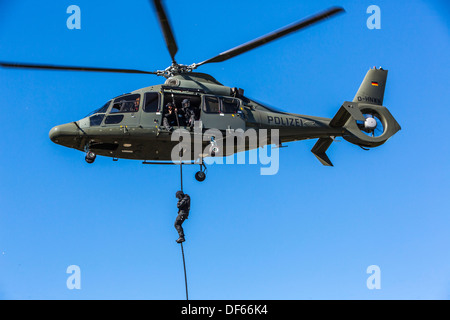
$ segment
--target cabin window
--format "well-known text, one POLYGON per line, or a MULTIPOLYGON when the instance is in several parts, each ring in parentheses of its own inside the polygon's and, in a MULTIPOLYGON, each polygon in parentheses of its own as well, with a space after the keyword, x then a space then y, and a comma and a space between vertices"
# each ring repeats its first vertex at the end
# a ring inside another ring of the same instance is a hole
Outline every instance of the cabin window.
POLYGON ((235 99, 229 98, 223 98, 222 101, 222 113, 236 113, 238 109, 239 105, 239 101, 235 99))
POLYGON ((143 110, 148 113, 157 112, 159 109, 159 94, 156 92, 147 92, 149 93, 145 93, 145 100, 143 110))
POLYGON ((139 111, 140 101, 140 94, 133 94, 129 95, 123 96, 115 99, 112 107, 110 113, 120 113, 131 112, 135 112, 139 111))
POLYGON ((205 97, 205 102, 204 107, 205 112, 210 113, 219 113, 220 111, 219 105, 219 101, 217 97, 205 97))
POLYGON ((238 99, 222 97, 217 98, 219 97, 206 96, 204 102, 204 111, 207 113, 216 113, 233 114, 238 112, 239 105, 239 101, 238 99))

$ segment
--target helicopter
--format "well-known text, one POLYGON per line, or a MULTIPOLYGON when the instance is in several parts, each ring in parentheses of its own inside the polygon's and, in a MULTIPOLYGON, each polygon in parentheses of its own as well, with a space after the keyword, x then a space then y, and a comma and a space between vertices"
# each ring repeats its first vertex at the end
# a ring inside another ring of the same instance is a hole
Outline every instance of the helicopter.
POLYGON ((151 0, 159 22, 172 62, 170 66, 163 70, 151 71, 105 68, 65 66, 23 63, 0 62, 1 67, 46 70, 148 74, 165 77, 165 83, 139 89, 108 100, 105 104, 80 120, 55 126, 49 131, 49 137, 54 143, 85 152, 85 161, 92 164, 98 155, 118 159, 142 160, 144 164, 177 164, 172 152, 183 139, 173 139, 173 133, 180 129, 191 136, 201 135, 201 148, 199 153, 195 148, 179 150, 179 164, 200 164, 200 170, 194 176, 199 181, 205 180, 206 166, 202 160, 207 157, 222 157, 274 143, 278 147, 282 147, 283 143, 308 139, 318 139, 311 151, 324 166, 333 166, 326 152, 336 137, 340 137, 364 149, 380 146, 400 130, 400 126, 383 103, 388 70, 378 67, 369 69, 352 101, 344 101, 333 118, 300 115, 277 110, 244 96, 244 89, 224 85, 208 74, 193 71, 206 64, 222 62, 346 11, 340 7, 333 7, 226 51, 201 62, 188 65, 180 64, 175 59, 178 47, 162 0, 151 0), (276 141, 259 140, 256 145, 225 148, 219 143, 227 133, 244 133, 248 130, 268 130, 270 138, 276 129, 276 141), (191 121, 187 121, 182 115, 185 102, 191 112, 191 121), (167 111, 169 103, 175 111, 167 111), (189 162, 182 161, 188 153, 189 162), (167 117, 174 114, 170 124, 167 117), (215 133, 210 133, 213 128, 215 133))

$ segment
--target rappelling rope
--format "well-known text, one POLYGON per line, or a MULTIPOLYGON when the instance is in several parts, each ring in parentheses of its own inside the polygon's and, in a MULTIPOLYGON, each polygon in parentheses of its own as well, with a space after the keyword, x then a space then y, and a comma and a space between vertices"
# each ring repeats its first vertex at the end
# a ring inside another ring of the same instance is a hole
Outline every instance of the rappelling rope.
POLYGON ((185 258, 184 253, 183 244, 181 241, 180 245, 181 243, 181 248, 183 260, 184 271, 185 281, 186 298, 186 300, 190 300, 188 298, 188 291, 187 278, 186 271, 185 258))
MULTIPOLYGON (((183 151, 181 144, 181 133, 179 138, 180 146, 179 154, 180 158, 180 181, 181 189, 180 189, 183 193, 183 187, 182 170, 182 149, 183 151)), ((178 128, 180 128, 178 116, 178 112, 176 112, 176 107, 173 95, 172 93, 172 97, 174 106, 174 111, 176 116, 177 124, 178 128)))
MULTIPOLYGON (((183 260, 184 274, 185 280, 186 300, 188 300, 188 290, 187 279, 186 268, 183 244, 184 243, 180 242, 182 255, 183 260)), ((180 143, 180 149, 179 153, 180 159, 180 181, 181 189, 180 189, 183 193, 183 187, 182 168, 182 147, 180 143)), ((180 128, 179 123, 178 114, 175 110, 176 110, 176 107, 174 97, 172 93, 172 98, 174 106, 174 110, 176 116, 178 128, 180 128)), ((180 134, 179 142, 181 142, 181 136, 180 134)))
POLYGON ((180 189, 183 193, 183 184, 182 171, 182 167, 181 158, 180 161, 180 179, 181 189, 180 189))

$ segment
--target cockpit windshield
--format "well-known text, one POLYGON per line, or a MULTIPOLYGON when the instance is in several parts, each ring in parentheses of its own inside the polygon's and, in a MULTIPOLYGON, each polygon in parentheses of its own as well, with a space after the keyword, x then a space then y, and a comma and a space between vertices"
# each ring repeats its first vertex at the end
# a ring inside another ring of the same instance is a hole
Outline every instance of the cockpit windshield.
POLYGON ((105 105, 98 109, 90 113, 87 117, 89 117, 90 122, 90 126, 99 126, 103 120, 103 119, 108 108, 111 102, 111 100, 105 104, 105 105))
POLYGON ((87 117, 92 116, 90 115, 97 114, 106 113, 107 110, 111 102, 111 100, 109 101, 104 105, 100 108, 93 111, 86 116, 87 117))

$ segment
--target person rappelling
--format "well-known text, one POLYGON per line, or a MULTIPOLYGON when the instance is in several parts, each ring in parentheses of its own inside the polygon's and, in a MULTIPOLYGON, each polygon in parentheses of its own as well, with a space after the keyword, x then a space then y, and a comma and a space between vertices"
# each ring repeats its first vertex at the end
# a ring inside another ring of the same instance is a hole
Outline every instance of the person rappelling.
POLYGON ((185 237, 183 228, 182 227, 183 222, 187 219, 188 219, 190 208, 190 197, 189 195, 184 193, 181 190, 176 192, 176 198, 178 199, 177 206, 178 210, 178 214, 176 218, 174 226, 177 231, 179 235, 179 237, 176 241, 177 243, 181 243, 185 241, 185 237))

